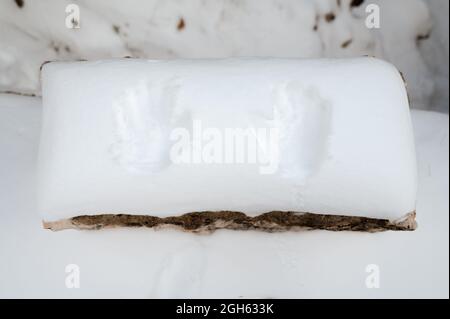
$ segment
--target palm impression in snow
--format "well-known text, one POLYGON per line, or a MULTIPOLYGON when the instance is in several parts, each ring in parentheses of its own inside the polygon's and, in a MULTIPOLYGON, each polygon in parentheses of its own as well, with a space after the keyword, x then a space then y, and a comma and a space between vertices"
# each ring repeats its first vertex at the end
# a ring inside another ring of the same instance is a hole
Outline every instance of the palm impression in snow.
POLYGON ((125 59, 92 62, 48 63, 42 68, 43 120, 39 160, 38 206, 44 220, 44 227, 56 230, 69 228, 90 229, 119 226, 141 226, 152 227, 173 226, 192 231, 214 230, 218 228, 267 230, 314 229, 375 231, 384 230, 410 230, 415 228, 415 206, 417 182, 414 145, 407 95, 402 77, 392 65, 373 58, 330 60, 266 59, 240 58, 220 60, 180 60, 164 61, 125 59))

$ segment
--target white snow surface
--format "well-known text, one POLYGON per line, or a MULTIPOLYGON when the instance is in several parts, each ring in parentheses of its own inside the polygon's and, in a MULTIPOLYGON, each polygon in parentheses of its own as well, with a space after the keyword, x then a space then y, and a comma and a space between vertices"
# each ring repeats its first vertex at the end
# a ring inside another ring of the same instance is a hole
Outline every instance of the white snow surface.
POLYGON ((217 0, 213 1, 193 0, 127 0, 77 0, 24 0, 21 8, 12 0, 5 0, 0 3, 0 91, 15 91, 40 94, 39 83, 39 67, 44 61, 84 59, 99 59, 128 56, 147 58, 195 58, 249 56, 295 57, 311 58, 373 55, 390 61, 404 74, 408 83, 413 108, 438 110, 448 112, 448 0, 381 0, 365 1, 358 7, 350 7, 350 0, 217 0), (365 25, 367 14, 365 10, 369 3, 380 5, 380 29, 368 29, 365 25), (73 3, 79 5, 80 10, 79 29, 66 28, 66 6, 73 3))
POLYGON ((163 61, 136 59, 123 59, 89 62, 51 63, 44 65, 42 75, 44 108, 39 171, 38 198, 39 210, 46 221, 102 213, 142 214, 160 216, 172 216, 190 212, 231 210, 256 215, 277 210, 398 219, 415 210, 417 185, 417 170, 407 93, 400 74, 392 65, 378 59, 364 58, 322 60, 249 58, 163 61), (242 133, 226 140, 229 131, 254 132, 258 140, 252 143, 252 134, 242 133), (267 160, 257 154, 267 153, 267 160))
POLYGON ((47 297, 70 298, 95 297, 134 297, 138 298, 161 297, 309 298, 320 297, 390 298, 449 297, 449 201, 449 119, 447 115, 422 111, 412 111, 419 170, 419 188, 417 206, 419 228, 413 232, 360 233, 316 231, 277 233, 271 234, 252 231, 237 231, 221 230, 209 235, 199 235, 172 230, 130 229, 115 229, 96 231, 69 231, 53 232, 42 229, 41 220, 36 209, 36 165, 41 114, 41 102, 39 98, 0 95, 0 297, 47 297), (80 270, 80 288, 66 288, 66 266, 75 263, 80 270), (379 268, 380 288, 366 288, 367 269, 373 269, 374 265, 379 268))

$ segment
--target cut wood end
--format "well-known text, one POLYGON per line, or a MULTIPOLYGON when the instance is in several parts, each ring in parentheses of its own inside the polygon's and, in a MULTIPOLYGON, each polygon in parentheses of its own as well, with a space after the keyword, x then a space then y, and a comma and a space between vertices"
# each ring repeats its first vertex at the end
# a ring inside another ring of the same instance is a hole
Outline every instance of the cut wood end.
POLYGON ((413 230, 417 229, 416 212, 414 211, 407 214, 403 217, 393 222, 393 224, 402 229, 409 230, 413 230))
POLYGON ((274 211, 251 217, 239 212, 227 211, 220 211, 216 212, 203 212, 189 213, 178 216, 164 217, 164 218, 146 215, 111 214, 83 215, 51 222, 43 221, 43 228, 55 231, 68 229, 87 230, 97 230, 105 228, 128 227, 164 228, 171 227, 190 232, 199 233, 211 232, 220 229, 243 230, 256 230, 268 232, 277 232, 322 229, 332 231, 358 231, 362 232, 401 231, 414 231, 417 227, 415 212, 408 213, 402 218, 395 221, 390 221, 386 219, 381 219, 353 216, 331 215, 309 213, 274 211))
POLYGON ((73 223, 72 218, 70 219, 64 219, 52 222, 50 222, 42 221, 43 227, 45 229, 49 229, 55 231, 67 229, 75 228, 75 225, 73 223))

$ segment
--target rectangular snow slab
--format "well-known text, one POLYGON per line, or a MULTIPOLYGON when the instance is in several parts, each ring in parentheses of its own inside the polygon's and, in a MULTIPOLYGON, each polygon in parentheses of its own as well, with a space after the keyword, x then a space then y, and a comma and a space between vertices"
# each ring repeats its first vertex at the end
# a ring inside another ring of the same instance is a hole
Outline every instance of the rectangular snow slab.
POLYGON ((220 60, 183 60, 161 61, 131 59, 45 64, 42 69, 43 117, 38 170, 38 207, 48 229, 83 228, 94 229, 111 226, 176 226, 189 230, 210 230, 218 228, 275 230, 310 228, 338 230, 383 230, 414 229, 417 180, 414 144, 407 95, 401 75, 391 64, 372 58, 328 60, 267 59, 240 58, 220 60))

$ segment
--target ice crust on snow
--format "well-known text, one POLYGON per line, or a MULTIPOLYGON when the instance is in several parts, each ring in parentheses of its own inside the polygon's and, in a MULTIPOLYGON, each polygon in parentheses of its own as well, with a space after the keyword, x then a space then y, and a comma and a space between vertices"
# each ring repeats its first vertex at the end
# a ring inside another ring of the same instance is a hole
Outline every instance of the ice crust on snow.
POLYGON ((167 61, 124 59, 91 62, 53 63, 44 65, 42 74, 44 111, 39 161, 38 206, 44 220, 51 221, 85 214, 108 213, 141 214, 159 216, 177 215, 189 212, 231 210, 253 215, 275 210, 351 215, 395 219, 415 210, 415 202, 417 183, 414 145, 405 85, 399 73, 391 64, 372 58, 332 60, 264 59, 237 58, 220 60, 179 60, 167 61), (279 138, 275 149, 269 149, 257 139, 256 149, 262 154, 278 153, 277 161, 261 167, 261 163, 247 161, 237 164, 201 161, 197 163, 182 161, 183 152, 170 157, 174 147, 173 132, 181 128, 192 136, 192 158, 199 139, 198 127, 218 129, 220 134, 230 128, 244 129, 257 134, 259 129, 276 129, 279 138))
POLYGON ((130 0, 126 2, 116 0, 76 1, 80 8, 80 29, 69 29, 65 25, 66 2, 52 0, 48 1, 26 1, 21 9, 12 1, 0 2, 0 92, 14 91, 40 94, 39 81, 39 67, 45 61, 86 59, 90 60, 129 56, 155 59, 257 56, 311 58, 330 57, 375 56, 391 62, 404 74, 409 86, 413 108, 430 109, 448 112, 448 0, 380 0, 364 1, 358 6, 350 6, 351 0, 245 0, 235 1, 229 0, 201 1, 130 0), (374 4, 380 6, 380 29, 368 29, 365 25, 367 6, 374 4), (331 14, 335 18, 331 20, 324 18, 331 14), (184 27, 178 29, 181 20, 184 27))

